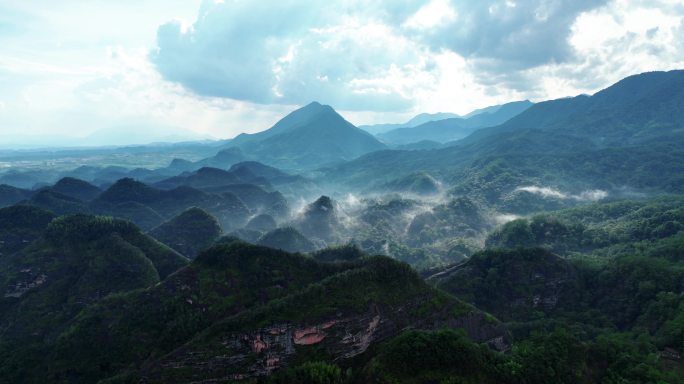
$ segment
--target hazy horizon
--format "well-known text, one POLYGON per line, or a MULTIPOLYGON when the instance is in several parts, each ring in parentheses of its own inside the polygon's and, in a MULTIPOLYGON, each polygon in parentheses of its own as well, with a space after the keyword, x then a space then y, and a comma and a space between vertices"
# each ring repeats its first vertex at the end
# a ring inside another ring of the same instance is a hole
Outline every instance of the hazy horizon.
POLYGON ((534 2, 494 1, 472 3, 445 0, 366 3, 362 1, 322 3, 306 1, 265 5, 255 2, 191 0, 169 4, 165 1, 119 2, 69 0, 62 2, 9 0, 0 5, 0 147, 60 146, 94 133, 118 127, 135 127, 141 134, 112 136, 112 145, 208 138, 222 139, 267 129, 284 115, 313 100, 331 105, 355 125, 404 122, 418 113, 450 112, 462 115, 474 109, 525 99, 539 101, 596 92, 624 77, 641 72, 684 67, 684 46, 676 38, 683 33, 684 6, 675 1, 621 1, 534 2))

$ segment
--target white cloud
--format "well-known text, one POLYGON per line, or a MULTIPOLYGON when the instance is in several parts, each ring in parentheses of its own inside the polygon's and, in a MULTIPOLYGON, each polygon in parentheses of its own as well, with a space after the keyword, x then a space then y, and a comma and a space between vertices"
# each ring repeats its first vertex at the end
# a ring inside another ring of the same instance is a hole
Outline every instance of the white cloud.
POLYGON ((545 1, 541 0, 464 2, 452 0, 308 1, 285 0, 280 2, 189 0, 171 8, 164 0, 105 2, 7 0, 0 3, 0 98, 5 104, 0 123, 5 131, 41 134, 58 132, 80 135, 111 125, 133 123, 181 127, 220 138, 266 128, 296 106, 314 100, 333 105, 354 123, 402 121, 419 112, 466 112, 487 105, 528 98, 536 101, 596 91, 637 72, 684 68, 684 5, 678 0, 545 1))
POLYGON ((412 29, 417 29, 422 30, 434 28, 445 24, 455 22, 457 19, 457 13, 455 10, 447 0, 432 0, 431 2, 421 8, 403 23, 403 26, 412 29))
POLYGON ((514 220, 521 218, 522 216, 514 214, 510 214, 502 213, 501 214, 497 214, 494 216, 494 220, 497 226, 498 225, 502 225, 514 220))
MULTIPOLYGON (((120 48, 109 48, 109 62, 97 70, 91 71, 74 67, 60 68, 34 63, 25 66, 25 72, 6 72, 15 82, 14 93, 21 96, 11 101, 12 114, 5 114, 0 117, 0 125, 5 129, 32 135, 60 132, 73 136, 84 136, 102 129, 120 126, 138 126, 151 132, 157 130, 163 136, 160 127, 167 127, 171 133, 180 128, 189 129, 205 137, 228 138, 243 132, 252 132, 264 129, 263 124, 271 124, 295 106, 283 106, 267 109, 250 103, 209 97, 199 97, 186 91, 180 86, 164 80, 147 59, 147 50, 129 52, 120 48), (55 78, 51 73, 60 73, 55 78)), ((0 60, 0 81, 2 81, 3 67, 0 60)))
POLYGON ((281 2, 267 7, 260 3, 241 2, 203 3, 199 18, 185 33, 174 23, 160 26, 158 42, 159 50, 153 54, 155 64, 164 76, 198 94, 245 100, 266 104, 279 103, 300 104, 318 100, 344 110, 405 113, 437 110, 463 112, 490 104, 526 98, 540 100, 595 91, 635 72, 681 66, 682 42, 677 38, 684 10, 674 1, 648 2, 635 0, 515 1, 458 2, 453 0, 356 2, 281 2))
POLYGON ((549 187, 527 186, 515 188, 515 192, 526 192, 542 196, 542 197, 556 199, 565 200, 588 201, 598 201, 604 199, 608 196, 608 192, 601 190, 591 190, 583 191, 578 194, 573 194, 565 193, 549 187))
MULTIPOLYGON (((684 68, 684 30, 684 6, 680 3, 665 1, 651 1, 615 0, 601 7, 579 14, 571 26, 568 41, 573 54, 566 60, 542 65, 519 71, 501 72, 497 80, 490 83, 494 86, 506 89, 516 89, 530 99, 541 100, 585 93, 591 94, 614 83, 627 76, 648 71, 679 69, 684 68)), ((481 81, 486 82, 491 73, 476 71, 481 81)))
MULTIPOLYGON (((299 2, 278 2, 267 6, 257 3, 237 2, 220 4, 205 2, 197 21, 185 33, 175 21, 162 25, 158 32, 158 48, 150 56, 163 76, 201 95, 223 97, 267 104, 272 103, 303 104, 316 100, 344 109, 387 110, 402 110, 412 105, 411 96, 402 82, 419 72, 429 72, 430 59, 427 48, 397 33, 393 27, 367 14, 344 12, 345 3, 328 4, 299 2), (390 84, 387 79, 397 80, 390 84)), ((414 83, 414 87, 431 86, 433 83, 414 83)))

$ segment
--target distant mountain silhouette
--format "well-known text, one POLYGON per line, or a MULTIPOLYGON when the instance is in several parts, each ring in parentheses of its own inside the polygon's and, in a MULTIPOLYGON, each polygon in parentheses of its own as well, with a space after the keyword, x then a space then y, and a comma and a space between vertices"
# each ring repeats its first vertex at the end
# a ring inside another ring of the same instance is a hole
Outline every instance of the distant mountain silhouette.
POLYGON ((403 128, 411 128, 432 121, 437 121, 452 118, 457 118, 461 116, 451 113, 439 112, 437 113, 422 113, 415 116, 406 122, 404 123, 384 123, 368 125, 360 125, 359 128, 374 135, 378 135, 393 130, 403 128))
POLYGON ((48 188, 44 188, 32 195, 30 199, 25 203, 45 209, 59 215, 82 213, 90 213, 90 210, 85 202, 80 200, 60 193, 48 188))
POLYGON ((377 135, 381 140, 389 144, 402 145, 419 142, 427 140, 443 143, 463 138, 475 131, 481 128, 498 125, 521 113, 534 104, 526 100, 497 106, 466 118, 450 118, 426 122, 420 125, 396 129, 377 135))
POLYGON ((0 207, 4 207, 12 205, 23 200, 27 198, 32 194, 31 191, 26 190, 22 189, 12 186, 4 184, 0 184, 0 207))
POLYGON ((460 116, 456 114, 452 113, 445 113, 439 112, 441 113, 422 113, 414 117, 404 124, 408 127, 415 127, 429 122, 442 120, 452 118, 459 118, 460 116))
POLYGON ((96 204, 101 203, 108 203, 113 204, 127 202, 131 201, 145 204, 146 203, 154 203, 159 201, 163 193, 160 191, 132 178, 124 178, 119 180, 102 193, 95 201, 96 204))
MULTIPOLYGON (((181 185, 169 190, 158 189, 132 179, 121 179, 105 191, 90 204, 91 209, 98 213, 129 219, 146 228, 158 223, 156 219, 157 215, 169 219, 192 207, 202 208, 217 218, 224 230, 243 226, 251 213, 242 201, 228 190, 217 193, 205 192, 186 185, 181 185), (149 208, 141 211, 139 204, 149 208), (142 215, 137 214, 135 206, 142 215)), ((273 204, 274 197, 263 191, 272 199, 268 201, 273 204)), ((262 191, 258 186, 252 188, 262 191)))
POLYGON ((196 171, 169 178, 156 183, 155 186, 159 188, 169 189, 183 185, 201 189, 233 184, 248 183, 258 185, 271 190, 271 185, 266 179, 258 177, 247 170, 240 172, 228 171, 216 168, 204 167, 196 171))
POLYGON ((681 125, 684 117, 684 70, 665 72, 651 72, 629 77, 591 96, 584 95, 539 103, 498 126, 480 129, 464 139, 452 143, 444 148, 427 151, 384 151, 369 154, 328 171, 325 176, 326 180, 366 186, 371 182, 381 184, 418 171, 428 171, 440 178, 457 181, 456 193, 465 194, 478 192, 494 202, 524 183, 533 183, 560 186, 579 192, 584 188, 618 189, 624 187, 652 189, 674 192, 684 191, 684 169, 680 160, 684 154, 684 132, 681 125))
POLYGON ((462 116, 452 113, 441 112, 435 113, 420 113, 404 123, 397 123, 365 125, 361 125, 358 127, 374 135, 379 135, 396 129, 417 127, 417 126, 431 122, 435 122, 447 119, 452 119, 456 118, 466 120, 478 115, 484 115, 485 119, 497 113, 502 107, 513 108, 518 108, 527 105, 528 107, 533 104, 527 100, 524 101, 514 102, 505 104, 490 106, 472 111, 467 114, 462 116))
POLYGON ((332 107, 314 102, 287 115, 268 130, 253 134, 241 134, 230 142, 229 146, 239 147, 246 155, 267 164, 275 165, 284 169, 315 168, 327 164, 350 160, 373 151, 384 149, 384 145, 368 133, 354 126, 339 115, 332 107))
POLYGON ((664 72, 651 72, 628 77, 609 87, 591 96, 583 95, 539 103, 500 126, 481 130, 464 140, 464 144, 480 141, 489 136, 500 135, 533 135, 539 138, 560 135, 581 139, 583 149, 634 145, 651 141, 672 135, 681 136, 681 127, 684 116, 684 88, 684 70, 664 72))
POLYGON ((79 179, 68 177, 66 177, 59 180, 56 184, 51 187, 53 191, 84 201, 90 201, 97 197, 102 191, 95 186, 85 181, 79 179))

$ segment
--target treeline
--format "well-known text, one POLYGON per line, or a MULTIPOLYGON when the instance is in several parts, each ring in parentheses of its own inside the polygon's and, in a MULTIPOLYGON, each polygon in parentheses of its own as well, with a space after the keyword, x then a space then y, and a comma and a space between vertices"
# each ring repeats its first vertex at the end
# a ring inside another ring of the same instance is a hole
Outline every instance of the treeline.
POLYGON ((536 215, 528 219, 520 219, 509 222, 489 235, 486 242, 488 248, 504 247, 508 248, 520 246, 526 247, 535 246, 543 247, 561 255, 586 254, 597 256, 642 255, 664 257, 674 260, 682 260, 684 256, 684 199, 679 197, 667 197, 646 201, 624 201, 601 204, 593 204, 581 207, 536 215))

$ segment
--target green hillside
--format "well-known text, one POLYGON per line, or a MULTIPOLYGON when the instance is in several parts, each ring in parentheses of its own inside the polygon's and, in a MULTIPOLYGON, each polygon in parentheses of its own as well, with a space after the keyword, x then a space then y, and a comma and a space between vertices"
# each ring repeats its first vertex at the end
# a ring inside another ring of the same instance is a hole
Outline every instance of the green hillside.
POLYGON ((26 363, 42 355, 57 336, 81 310, 114 293, 131 291, 152 286, 187 263, 186 259, 143 234, 133 224, 104 217, 77 215, 60 217, 49 224, 41 237, 17 253, 0 259, 0 285, 5 289, 0 304, 0 321, 4 331, 0 337, 0 354, 4 363, 0 368, 2 380, 7 382, 30 381, 39 374, 26 363))
POLYGON ((156 228, 151 231, 150 235, 188 258, 193 259, 202 251, 210 247, 222 233, 220 225, 216 218, 199 208, 194 207, 187 210, 156 228))

